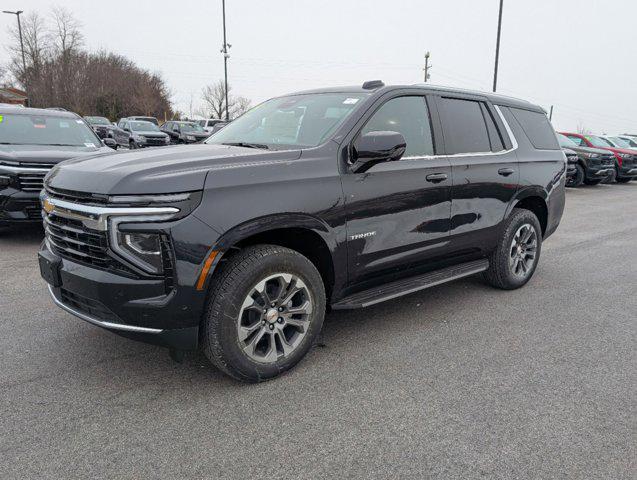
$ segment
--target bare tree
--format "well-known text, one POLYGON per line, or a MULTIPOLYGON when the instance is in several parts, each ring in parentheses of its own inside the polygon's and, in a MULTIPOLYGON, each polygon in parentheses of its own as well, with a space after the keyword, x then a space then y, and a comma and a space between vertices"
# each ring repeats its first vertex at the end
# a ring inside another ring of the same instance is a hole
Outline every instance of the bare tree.
POLYGON ((81 31, 82 25, 73 15, 69 10, 63 7, 56 6, 52 8, 53 26, 51 32, 54 47, 59 55, 64 56, 73 51, 80 49, 83 45, 84 37, 81 31))
MULTIPOLYGON (((220 80, 212 84, 205 86, 202 91, 202 99, 204 103, 204 107, 199 109, 199 113, 204 113, 204 116, 215 118, 225 118, 226 113, 225 92, 224 82, 220 80)), ((245 97, 231 95, 231 86, 228 84, 228 112, 231 119, 238 117, 250 108, 251 101, 245 97)))
POLYGON ((17 81, 25 88, 29 78, 35 78, 40 74, 43 63, 47 60, 51 47, 51 36, 43 17, 36 12, 32 12, 24 16, 22 20, 22 35, 24 44, 25 56, 27 67, 27 72, 23 71, 23 66, 21 54, 20 34, 17 26, 12 26, 8 29, 10 42, 7 47, 11 59, 9 69, 17 81))

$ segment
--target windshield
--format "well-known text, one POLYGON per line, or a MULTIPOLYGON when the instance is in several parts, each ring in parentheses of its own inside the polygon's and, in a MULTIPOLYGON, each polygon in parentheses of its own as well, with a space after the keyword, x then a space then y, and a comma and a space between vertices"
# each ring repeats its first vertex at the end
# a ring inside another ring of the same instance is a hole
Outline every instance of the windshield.
POLYGON ((627 137, 621 137, 622 140, 626 142, 629 146, 629 148, 633 149, 637 148, 637 141, 627 137))
POLYGON ((601 147, 605 148, 610 147, 614 147, 610 142, 600 137, 586 135, 585 138, 593 145, 597 147, 601 147))
POLYGON ((577 144, 574 142, 569 138, 557 132, 557 136, 560 146, 564 148, 568 148, 577 147, 577 144))
POLYGON ((88 117, 84 117, 90 124, 95 125, 111 125, 111 123, 106 117, 87 116, 88 117))
POLYGON ((44 115, 0 114, 0 144, 49 145, 80 146, 99 147, 101 142, 82 119, 70 117, 63 117, 44 115))
POLYGON ((183 132, 200 132, 204 133, 204 130, 201 125, 197 124, 183 123, 184 124, 180 124, 181 130, 183 132))
POLYGON ((335 93, 324 93, 322 94, 308 94, 282 97, 269 100, 250 110, 214 134, 205 142, 214 144, 229 143, 245 143, 261 145, 271 148, 279 146, 288 147, 310 147, 319 145, 327 139, 367 94, 335 93))
POLYGON ((621 148, 627 148, 629 149, 633 147, 628 143, 628 142, 621 138, 617 137, 609 137, 608 140, 614 144, 614 146, 621 148))
POLYGON ((150 122, 144 121, 131 121, 130 124, 130 130, 133 131, 159 131, 159 128, 154 124, 150 122))

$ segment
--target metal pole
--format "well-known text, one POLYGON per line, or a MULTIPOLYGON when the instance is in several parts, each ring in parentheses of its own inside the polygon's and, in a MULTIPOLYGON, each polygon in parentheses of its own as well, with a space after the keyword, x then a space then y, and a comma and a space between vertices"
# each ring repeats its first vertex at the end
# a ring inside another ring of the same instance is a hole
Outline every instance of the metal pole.
POLYGON ((222 0, 223 22, 223 42, 224 64, 224 72, 225 108, 226 112, 225 113, 226 121, 230 120, 229 119, 228 90, 228 81, 227 66, 228 54, 227 49, 228 47, 226 39, 226 25, 225 4, 225 0, 222 0))
POLYGON ((501 34, 503 3, 504 0, 500 0, 499 14, 498 23, 497 38, 495 59, 495 63, 493 85, 493 92, 496 92, 497 86, 498 67, 499 59, 499 55, 501 34))
POLYGON ((12 14, 16 15, 18 24, 20 44, 21 48, 21 52, 23 67, 24 83, 25 91, 27 94, 26 103, 28 108, 30 105, 30 101, 28 93, 27 77, 26 66, 25 53, 24 48, 23 37, 21 27, 20 15, 24 11, 15 11, 17 12, 9 11, 3 11, 3 13, 12 14))
POLYGON ((426 83, 428 79, 429 76, 428 73, 429 68, 428 63, 430 55, 430 52, 426 52, 425 57, 425 65, 424 72, 425 70, 424 78, 424 82, 426 83))

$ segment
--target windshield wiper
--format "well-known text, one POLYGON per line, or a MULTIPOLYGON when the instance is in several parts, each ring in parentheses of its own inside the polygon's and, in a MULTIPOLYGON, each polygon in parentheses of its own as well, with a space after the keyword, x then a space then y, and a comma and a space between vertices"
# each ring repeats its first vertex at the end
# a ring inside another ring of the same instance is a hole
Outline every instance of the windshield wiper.
POLYGON ((241 142, 225 142, 227 143, 222 143, 222 145, 235 146, 258 149, 269 149, 268 145, 255 143, 241 142))

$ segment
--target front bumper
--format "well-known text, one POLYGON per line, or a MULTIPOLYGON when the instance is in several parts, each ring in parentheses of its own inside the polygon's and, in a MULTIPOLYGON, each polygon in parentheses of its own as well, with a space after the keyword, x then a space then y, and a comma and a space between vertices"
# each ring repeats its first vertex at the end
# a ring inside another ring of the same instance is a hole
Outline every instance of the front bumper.
POLYGON ((147 139, 140 141, 132 139, 133 142, 137 148, 152 147, 157 147, 166 146, 170 145, 170 142, 166 143, 166 141, 162 139, 161 141, 152 140, 147 138, 147 139))
POLYGON ((184 298, 175 290, 167 292, 164 278, 152 279, 130 278, 116 273, 97 269, 61 257, 52 251, 45 239, 39 254, 40 267, 43 278, 51 282, 51 269, 55 270, 58 281, 47 284, 50 294, 55 304, 66 311, 85 321, 131 339, 181 350, 197 349, 199 317, 192 311, 193 304, 183 304, 184 298))
POLYGON ((626 177, 633 178, 637 177, 637 165, 631 165, 633 164, 629 165, 622 165, 622 166, 618 168, 618 176, 621 177, 626 177))

